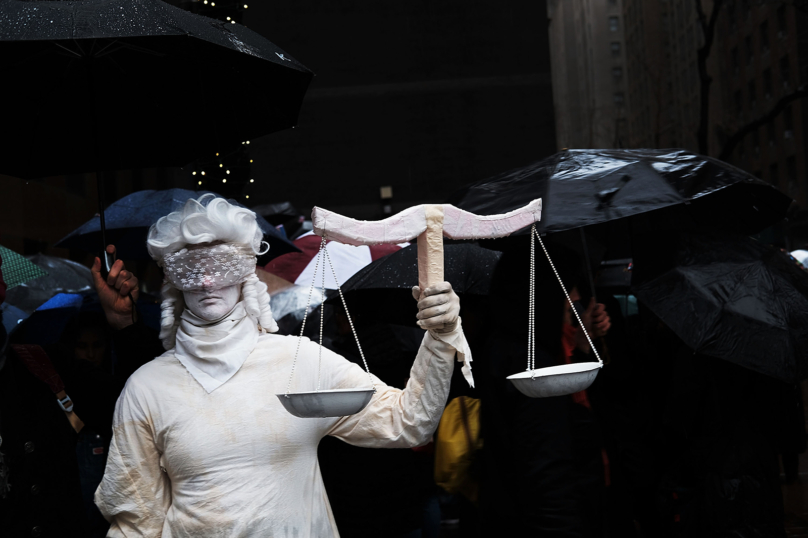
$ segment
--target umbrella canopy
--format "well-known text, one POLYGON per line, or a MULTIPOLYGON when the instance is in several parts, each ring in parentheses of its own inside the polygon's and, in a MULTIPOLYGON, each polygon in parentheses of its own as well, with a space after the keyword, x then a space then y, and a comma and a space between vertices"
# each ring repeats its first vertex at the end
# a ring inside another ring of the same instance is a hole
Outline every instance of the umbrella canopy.
MULTIPOLYGON (((174 211, 181 209, 190 198, 196 199, 210 191, 193 191, 175 188, 176 189, 138 191, 116 201, 105 210, 107 232, 106 237, 108 242, 116 246, 118 257, 125 259, 150 259, 146 246, 147 234, 150 226, 160 218, 174 211)), ((56 246, 63 248, 75 248, 95 253, 101 240, 100 219, 96 216, 58 242, 56 246)), ((286 253, 299 252, 299 249, 261 216, 256 216, 259 225, 270 248, 269 252, 260 258, 265 262, 286 253)), ((244 207, 231 199, 231 203, 244 207)))
MULTIPOLYGON (((411 292, 412 287, 418 285, 417 244, 412 244, 369 265, 357 273, 341 287, 350 312, 375 316, 382 321, 403 325, 414 325, 418 309, 411 292)), ((492 276, 502 253, 468 243, 444 244, 444 276, 457 294, 483 296, 489 293, 492 276)), ((338 296, 326 302, 339 302, 338 296)))
POLYGON ((237 24, 229 24, 188 12, 157 0, 126 0, 38 1, 0 0, 0 79, 8 82, 6 104, 0 142, 4 150, 0 173, 25 178, 103 170, 182 165, 201 156, 226 150, 252 138, 295 125, 302 99, 313 74, 294 58, 261 36, 237 24), (248 114, 203 114, 212 102, 236 99, 248 114))
POLYGON ((724 359, 789 383, 796 383, 808 376, 808 274, 785 254, 778 250, 742 236, 683 234, 671 243, 660 244, 654 254, 643 248, 643 259, 638 256, 633 293, 696 352, 724 359))
MULTIPOLYGON (((300 249, 300 253, 283 255, 264 266, 265 270, 295 284, 309 288, 314 278, 315 287, 320 287, 325 263, 325 289, 337 290, 337 284, 326 259, 321 260, 317 265, 317 257, 322 238, 310 232, 295 240, 294 245, 300 249), (316 275, 314 271, 316 264, 318 267, 316 275)), ((328 241, 326 247, 329 253, 340 285, 345 283, 360 270, 372 262, 399 250, 401 246, 393 245, 354 246, 332 241, 328 241)))
POLYGON ((451 195, 448 202, 473 213, 484 215, 504 213, 523 206, 540 196, 543 200, 542 219, 536 225, 539 233, 551 233, 643 215, 642 221, 637 223, 639 228, 657 227, 676 228, 706 225, 750 234, 758 232, 784 217, 791 199, 768 184, 726 163, 683 150, 567 150, 527 167, 507 172, 462 188, 451 195))
POLYGON ((47 275, 22 284, 7 293, 6 302, 28 313, 43 307, 45 303, 58 294, 64 294, 73 295, 94 292, 94 287, 90 269, 78 263, 62 258, 37 254, 26 258, 31 262, 40 267, 47 269, 47 275))
POLYGON ((5 247, 0 246, 0 268, 2 272, 3 279, 7 286, 7 291, 32 280, 48 275, 48 273, 44 270, 17 253, 5 247))

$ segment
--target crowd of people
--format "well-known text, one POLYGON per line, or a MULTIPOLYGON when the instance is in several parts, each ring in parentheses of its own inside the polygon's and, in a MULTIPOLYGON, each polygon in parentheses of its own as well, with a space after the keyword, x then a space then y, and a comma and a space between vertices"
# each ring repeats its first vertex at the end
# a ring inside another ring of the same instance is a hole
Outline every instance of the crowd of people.
POLYGON ((536 367, 594 360, 591 339, 607 363, 591 388, 564 397, 528 398, 505 378, 524 369, 529 294, 513 283, 527 281, 528 249, 505 247, 486 296, 458 298, 449 284, 412 292, 419 311, 416 328, 391 324, 326 304, 321 309, 325 351, 306 339, 278 333, 266 288, 255 275, 255 258, 263 249, 253 213, 219 198, 205 197, 160 220, 149 233, 148 250, 165 274, 159 332, 146 326, 138 315, 139 279, 118 260, 106 276, 97 257, 91 271, 102 312, 82 312, 69 322, 57 344, 40 348, 0 332, 0 536, 272 536, 325 537, 549 536, 574 537, 784 536, 778 456, 782 456, 787 481, 796 479, 795 455, 805 450, 805 425, 800 389, 725 361, 694 353, 648 310, 629 311, 613 296, 595 295, 586 281, 580 256, 558 244, 549 247, 571 305, 550 268, 536 264, 536 367), (299 419, 285 412, 275 395, 303 389, 305 382, 320 375, 326 388, 351 388, 368 382, 351 328, 359 332, 376 391, 368 407, 349 417, 299 419), (465 445, 455 470, 464 487, 440 487, 435 480, 435 454, 447 440, 436 433, 445 404, 457 398, 480 403, 462 419, 480 438, 465 445), (455 366, 457 357, 470 363, 473 352, 473 388, 455 366))

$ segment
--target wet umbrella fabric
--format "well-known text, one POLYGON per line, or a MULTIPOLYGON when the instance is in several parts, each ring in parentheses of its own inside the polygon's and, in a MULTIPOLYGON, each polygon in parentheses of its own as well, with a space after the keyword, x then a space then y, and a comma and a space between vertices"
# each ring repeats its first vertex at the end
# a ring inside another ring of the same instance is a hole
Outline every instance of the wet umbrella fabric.
MULTIPOLYGON (((402 325, 413 325, 416 320, 417 304, 413 299, 411 289, 418 284, 417 244, 413 244, 372 263, 357 273, 341 287, 350 312, 375 317, 384 322, 402 325)), ((492 276, 502 253, 467 243, 444 245, 444 279, 451 283, 454 291, 463 296, 484 296, 489 294, 492 276)), ((330 298, 327 303, 339 303, 339 296, 330 298)))
POLYGON ((2 276, 8 290, 9 290, 32 280, 48 275, 46 271, 19 254, 5 247, 0 246, 0 267, 2 270, 2 276))
POLYGON ((705 225, 748 234, 756 233, 784 217, 791 199, 770 185, 726 163, 683 150, 641 150, 567 150, 527 167, 510 171, 462 188, 451 195, 448 202, 473 213, 482 215, 499 214, 521 207, 540 196, 543 200, 542 220, 536 225, 539 233, 551 233, 609 222, 628 217, 638 217, 637 229, 688 228, 705 225))
POLYGON ((400 250, 401 246, 393 245, 354 246, 332 241, 327 241, 327 249, 336 274, 336 281, 333 275, 327 261, 317 259, 322 239, 310 231, 294 241, 294 245, 300 249, 299 253, 290 254, 276 259, 264 266, 264 270, 293 283, 304 287, 308 289, 314 279, 315 286, 319 288, 322 282, 323 270, 325 271, 325 289, 336 290, 338 284, 344 284, 355 274, 370 263, 396 251, 400 250))
MULTIPOLYGON (((149 190, 139 191, 122 198, 110 205, 105 211, 108 243, 115 244, 119 258, 135 260, 140 259, 150 259, 146 246, 146 240, 149 227, 162 217, 173 211, 180 210, 189 199, 196 199, 210 191, 193 191, 182 189, 167 189, 165 190, 149 190)), ((101 240, 99 219, 95 217, 58 242, 56 246, 63 248, 75 248, 95 253, 101 240)), ((259 226, 264 234, 264 238, 270 245, 270 251, 260 259, 265 263, 279 255, 300 251, 296 246, 261 217, 257 216, 259 226)), ((240 203, 230 201, 242 207, 240 203)))
POLYGON ((659 245, 656 253, 642 248, 645 259, 637 257, 637 268, 644 271, 635 275, 634 294, 693 350, 702 354, 721 358, 789 383, 797 383, 808 376, 808 323, 808 273, 780 251, 746 237, 715 235, 683 234, 672 244, 659 245), (666 262, 666 252, 671 253, 666 262))
POLYGON ((45 303, 58 294, 68 294, 72 295, 90 293, 94 290, 92 277, 90 269, 76 262, 62 258, 39 254, 26 257, 31 262, 42 268, 47 270, 47 275, 22 284, 8 291, 6 302, 29 314, 35 310, 41 308, 45 303))
POLYGON ((5 150, 0 173, 26 178, 116 169, 183 165, 205 154, 224 151, 244 141, 293 126, 312 73, 291 56, 261 36, 245 27, 196 15, 156 0, 104 0, 27 2, 16 0, 0 0, 0 79, 15 82, 5 86, 14 105, 5 107, 0 143, 5 150), (240 114, 206 114, 202 112, 226 96, 250 113, 240 114))

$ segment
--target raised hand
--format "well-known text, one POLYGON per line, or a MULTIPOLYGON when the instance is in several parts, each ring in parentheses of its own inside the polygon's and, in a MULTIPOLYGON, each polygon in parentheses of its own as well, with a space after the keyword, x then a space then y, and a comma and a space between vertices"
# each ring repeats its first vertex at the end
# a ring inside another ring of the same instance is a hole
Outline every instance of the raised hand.
MULTIPOLYGON (((135 303, 139 295, 138 280, 131 272, 126 270, 121 260, 116 260, 105 280, 101 274, 101 260, 96 256, 91 270, 95 288, 108 322, 112 328, 118 330, 134 323, 136 314, 135 303)), ((107 245, 107 253, 114 255, 115 251, 114 245, 107 245)))
POLYGON ((455 330, 459 318, 460 308, 459 298, 453 290, 449 282, 442 283, 428 288, 422 292, 417 285, 412 288, 413 297, 418 301, 419 314, 417 314, 418 324, 422 329, 433 330, 439 333, 448 333, 455 330))

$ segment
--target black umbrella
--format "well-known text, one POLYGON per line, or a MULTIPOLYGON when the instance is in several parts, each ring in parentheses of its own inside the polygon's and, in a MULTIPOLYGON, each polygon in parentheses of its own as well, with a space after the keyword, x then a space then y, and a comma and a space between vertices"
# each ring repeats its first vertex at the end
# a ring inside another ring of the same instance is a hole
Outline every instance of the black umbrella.
MULTIPOLYGON (((377 260, 362 269, 341 286, 350 312, 375 318, 390 323, 412 325, 416 322, 417 304, 412 297, 411 287, 418 285, 417 245, 413 244, 377 260)), ((483 296, 488 294, 494 270, 502 253, 468 243, 444 245, 444 279, 451 283, 455 292, 462 296, 483 296)), ((339 296, 334 294, 327 303, 339 303, 339 296)))
POLYGON ((724 359, 789 383, 796 383, 808 376, 808 274, 784 253, 746 237, 722 235, 681 234, 678 238, 641 249, 643 259, 638 256, 633 293, 696 352, 724 359))
MULTIPOLYGON (((0 80, 4 80, 4 129, 0 130, 0 145, 3 149, 0 173, 26 178, 115 169, 182 165, 205 154, 226 151, 249 139, 295 125, 304 94, 313 74, 299 62, 261 36, 241 26, 199 16, 156 0, 88 0, 71 2, 0 0, 0 80), (234 100, 250 114, 232 114, 226 105, 234 100), (223 106, 220 114, 206 114, 202 112, 218 101, 223 106)), ((103 181, 98 181, 102 242, 104 247, 103 181)))
MULTIPOLYGON (((146 240, 149 227, 162 217, 171 212, 181 209, 190 197, 195 199, 210 191, 192 191, 184 189, 167 189, 138 191, 122 198, 110 205, 105 211, 107 228, 106 237, 116 247, 117 255, 124 259, 150 259, 146 246, 146 240)), ((91 252, 96 251, 101 238, 100 220, 94 217, 58 242, 55 246, 63 248, 74 248, 91 252)), ((263 264, 280 255, 291 252, 301 252, 297 247, 263 218, 257 214, 258 224, 270 246, 269 252, 260 258, 263 264)), ((242 206, 233 200, 229 202, 242 206)))
POLYGON ((118 169, 183 165, 201 156, 239 146, 242 141, 294 126, 306 88, 313 75, 307 68, 262 36, 244 27, 193 14, 157 0, 103 0, 26 2, 17 0, 0 0, 0 79, 5 82, 4 116, 0 139, 3 150, 1 173, 23 178, 118 169), (229 105, 235 102, 250 113, 234 114, 229 105), (215 114, 203 113, 218 101, 222 112, 215 114))
POLYGON ((521 207, 540 196, 543 200, 542 220, 536 224, 539 233, 551 233, 614 221, 635 216, 637 229, 686 228, 703 225, 728 229, 749 234, 758 232, 784 217, 791 199, 768 184, 726 163, 683 150, 643 150, 567 150, 527 167, 507 172, 462 188, 451 195, 448 202, 468 211, 481 215, 500 214, 521 207))

